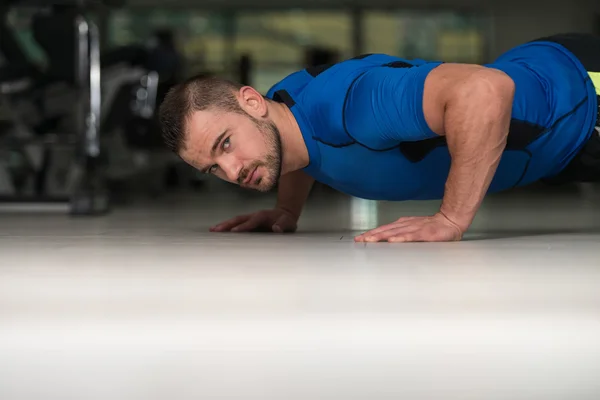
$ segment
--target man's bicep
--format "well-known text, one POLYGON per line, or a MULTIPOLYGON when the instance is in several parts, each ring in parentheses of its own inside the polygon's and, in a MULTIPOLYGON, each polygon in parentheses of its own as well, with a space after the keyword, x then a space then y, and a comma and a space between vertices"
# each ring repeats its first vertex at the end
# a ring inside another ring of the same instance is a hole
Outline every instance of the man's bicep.
POLYGON ((372 69, 365 73, 356 80, 349 90, 344 112, 344 120, 347 132, 351 136, 356 140, 370 147, 379 148, 390 147, 404 141, 414 141, 437 137, 436 133, 431 129, 426 120, 423 109, 423 97, 425 81, 430 71, 441 63, 428 63, 423 65, 404 68, 380 67, 372 69))

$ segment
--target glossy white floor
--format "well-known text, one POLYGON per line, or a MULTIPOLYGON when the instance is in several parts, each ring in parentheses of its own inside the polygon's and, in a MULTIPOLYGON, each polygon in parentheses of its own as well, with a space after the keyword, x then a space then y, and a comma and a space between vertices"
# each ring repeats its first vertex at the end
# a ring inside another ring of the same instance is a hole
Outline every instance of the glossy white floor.
POLYGON ((591 189, 582 193, 548 193, 489 197, 464 242, 436 244, 354 244, 352 234, 408 214, 422 214, 434 211, 437 203, 376 204, 337 196, 315 197, 308 206, 297 235, 207 233, 210 224, 236 214, 268 206, 272 198, 216 195, 120 210, 105 218, 75 219, 53 215, 0 214, 0 400, 51 399, 68 400, 240 399, 281 400, 336 399, 425 399, 595 400, 600 399, 600 191, 591 189))

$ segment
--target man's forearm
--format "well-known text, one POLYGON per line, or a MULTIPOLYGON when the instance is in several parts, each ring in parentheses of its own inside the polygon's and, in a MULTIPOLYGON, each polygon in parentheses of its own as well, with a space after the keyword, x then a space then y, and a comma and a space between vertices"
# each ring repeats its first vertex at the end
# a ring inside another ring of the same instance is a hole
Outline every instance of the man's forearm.
POLYGON ((464 232, 471 224, 485 196, 496 171, 505 147, 510 123, 514 90, 512 83, 506 76, 492 74, 490 80, 483 79, 479 82, 468 87, 447 105, 444 121, 448 146, 452 161, 440 212, 464 232))
POLYGON ((315 180, 300 169, 282 176, 279 183, 276 208, 284 209, 299 218, 303 208, 307 200, 315 180))

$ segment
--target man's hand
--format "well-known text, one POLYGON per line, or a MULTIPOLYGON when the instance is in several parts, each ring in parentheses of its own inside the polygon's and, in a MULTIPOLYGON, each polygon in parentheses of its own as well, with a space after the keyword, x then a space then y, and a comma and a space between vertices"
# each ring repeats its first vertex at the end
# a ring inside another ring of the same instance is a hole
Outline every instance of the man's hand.
POLYGON ((210 228, 210 232, 223 232, 227 231, 236 232, 244 232, 255 231, 283 233, 288 232, 295 232, 300 215, 314 183, 314 179, 301 170, 297 170, 282 176, 279 186, 277 204, 274 209, 268 209, 245 215, 240 215, 210 228))
POLYGON ((287 211, 282 209, 271 209, 269 210, 263 210, 253 213, 245 215, 240 215, 210 228, 210 232, 223 232, 227 231, 236 232, 263 231, 280 233, 289 232, 296 232, 298 217, 287 211))
POLYGON ((459 226, 447 218, 442 213, 438 213, 432 216, 422 217, 407 217, 401 218, 396 221, 364 233, 354 238, 356 242, 378 242, 382 241, 393 242, 429 242, 458 241, 462 239, 463 232, 459 226))

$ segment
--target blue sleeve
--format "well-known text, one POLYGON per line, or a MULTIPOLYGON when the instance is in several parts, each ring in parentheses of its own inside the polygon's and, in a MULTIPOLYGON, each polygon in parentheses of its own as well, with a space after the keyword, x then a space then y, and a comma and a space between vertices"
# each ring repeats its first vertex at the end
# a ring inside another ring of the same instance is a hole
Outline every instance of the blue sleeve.
POLYGON ((430 71, 441 64, 440 62, 431 62, 407 68, 378 67, 371 69, 358 78, 349 89, 344 110, 344 121, 347 133, 359 142, 369 147, 380 149, 394 146, 403 141, 416 141, 438 136, 430 128, 425 119, 423 109, 423 96, 425 80, 430 71))

